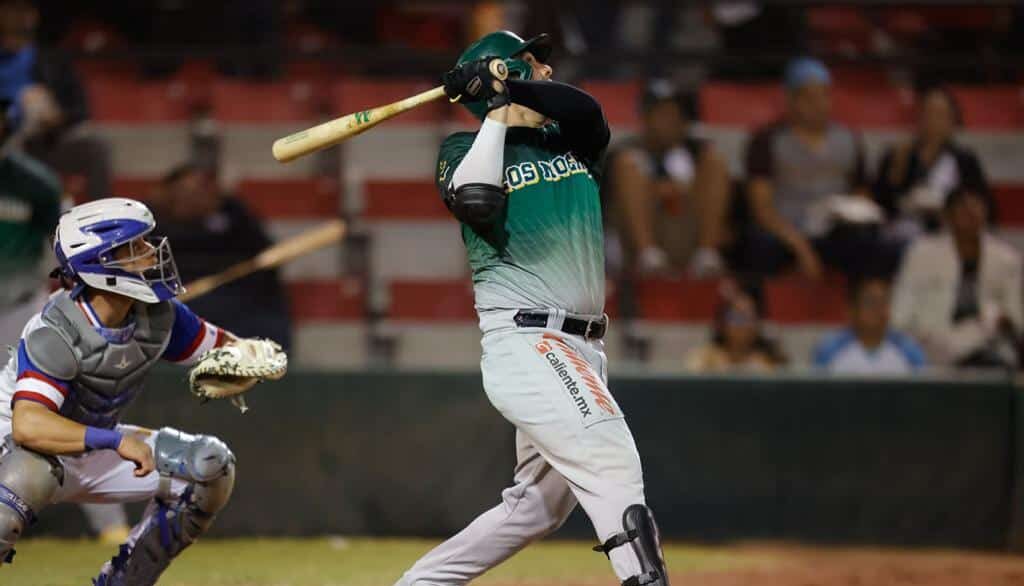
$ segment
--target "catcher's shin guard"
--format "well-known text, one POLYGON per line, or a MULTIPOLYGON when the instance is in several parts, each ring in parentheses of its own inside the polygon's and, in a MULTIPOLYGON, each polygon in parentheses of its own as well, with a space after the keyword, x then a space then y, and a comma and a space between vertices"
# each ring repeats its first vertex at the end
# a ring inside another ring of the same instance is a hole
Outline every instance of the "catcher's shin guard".
POLYGON ((132 547, 125 544, 93 583, 97 586, 152 586, 173 559, 209 529, 217 512, 225 506, 232 492, 235 474, 235 457, 223 442, 212 436, 194 436, 164 427, 157 434, 155 456, 157 469, 164 478, 147 526, 132 547), (190 483, 181 496, 175 499, 169 494, 170 478, 185 480, 190 483))
POLYGON ((36 513, 49 504, 55 493, 63 481, 63 468, 56 458, 45 456, 18 446, 9 437, 0 447, 0 564, 12 562, 14 554, 14 544, 27 526, 34 522, 36 513))
POLYGON ((614 535, 604 543, 594 547, 593 550, 607 554, 613 549, 628 544, 632 547, 641 565, 641 573, 623 581, 621 586, 669 586, 668 575, 662 551, 658 529, 651 510, 646 505, 637 504, 627 507, 623 514, 623 526, 624 532, 614 535))

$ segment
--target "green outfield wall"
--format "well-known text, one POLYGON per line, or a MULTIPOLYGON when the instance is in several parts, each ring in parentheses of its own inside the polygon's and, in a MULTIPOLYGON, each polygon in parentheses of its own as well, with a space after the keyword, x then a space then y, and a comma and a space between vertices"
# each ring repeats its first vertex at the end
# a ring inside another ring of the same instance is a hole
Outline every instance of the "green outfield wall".
MULTIPOLYGON (((668 538, 709 541, 749 538, 781 538, 822 542, 939 545, 997 548, 1024 544, 1020 536, 1024 445, 1021 401, 1010 382, 875 381, 790 379, 622 378, 612 380, 612 389, 629 420, 644 462, 649 499, 668 538)), ((304 535, 308 534, 443 535, 457 530, 479 512, 496 503, 499 491, 511 481, 514 460, 513 429, 488 405, 477 374, 297 373, 255 389, 245 416, 225 402, 200 405, 188 395, 180 371, 160 371, 130 411, 130 422, 220 435, 238 455, 238 482, 233 500, 217 522, 216 534, 304 535)), ((46 512, 34 532, 72 534, 82 530, 81 514, 61 505, 46 512)), ((562 536, 590 537, 585 518, 578 511, 561 531, 562 536)))

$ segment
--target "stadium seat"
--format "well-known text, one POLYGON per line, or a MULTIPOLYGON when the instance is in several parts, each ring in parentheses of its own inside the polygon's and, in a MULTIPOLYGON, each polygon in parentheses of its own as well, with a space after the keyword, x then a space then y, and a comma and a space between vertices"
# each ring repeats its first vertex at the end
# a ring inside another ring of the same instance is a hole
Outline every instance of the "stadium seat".
POLYGON ((1024 226, 1024 183, 1013 183, 1009 184, 1001 184, 993 186, 993 193, 999 213, 998 220, 999 224, 1003 226, 1012 226, 1017 227, 1024 226))
POLYGON ((190 90, 190 86, 178 80, 162 81, 142 81, 116 73, 109 75, 91 75, 83 81, 89 97, 92 117, 97 121, 109 123, 125 124, 181 122, 189 119, 194 102, 194 97, 190 90))
POLYGON ((154 190, 160 181, 156 178, 132 177, 117 177, 113 180, 112 189, 112 196, 125 197, 136 199, 145 200, 152 196, 154 190))
POLYGON ((876 85, 854 86, 836 85, 832 92, 833 115, 837 119, 854 128, 874 128, 907 127, 914 122, 914 97, 910 88, 899 88, 886 85, 876 85))
POLYGON ((363 320, 366 313, 366 300, 365 287, 357 279, 342 279, 289 281, 287 285, 292 319, 297 323, 312 322, 347 321, 363 320))
MULTIPOLYGON (((331 103, 331 109, 340 115, 353 113, 391 103, 431 89, 439 85, 437 81, 421 80, 376 80, 354 78, 337 82, 333 85, 331 103)), ((436 100, 431 103, 425 104, 403 114, 398 119, 402 124, 440 122, 443 118, 442 109, 450 106, 444 101, 436 100)))
POLYGON ((841 276, 828 275, 822 282, 813 282, 798 276, 788 276, 771 279, 766 282, 764 291, 765 301, 765 318, 770 321, 788 324, 811 323, 841 323, 847 319, 846 310, 845 285, 841 276))
POLYGON ((643 89, 640 82, 585 81, 581 84, 581 88, 594 96, 602 106, 607 120, 610 126, 617 127, 635 128, 639 126, 639 104, 643 89))
POLYGON ((270 83, 227 80, 215 81, 212 88, 212 110, 214 118, 220 121, 232 123, 257 122, 265 123, 311 121, 316 119, 320 108, 321 97, 311 82, 301 81, 270 83))
POLYGON ((416 181, 367 181, 364 185, 365 206, 363 215, 366 220, 441 219, 449 218, 449 214, 439 195, 434 183, 430 180, 416 181))
POLYGON ((391 320, 419 321, 434 321, 475 320, 474 301, 471 283, 465 279, 456 280, 396 280, 391 282, 389 289, 390 302, 388 315, 391 320))
POLYGON ((362 369, 368 367, 368 351, 367 328, 365 324, 359 321, 314 321, 293 325, 293 351, 288 360, 303 369, 332 370, 362 369))
POLYGON ((337 216, 340 210, 337 181, 326 178, 304 179, 247 179, 240 182, 237 189, 239 197, 244 200, 255 213, 264 218, 327 218, 337 216))
POLYGON ((716 82, 709 82, 702 85, 700 92, 700 100, 701 119, 703 123, 750 128, 754 128, 773 122, 778 119, 783 110, 784 102, 783 90, 779 84, 747 84, 716 82))
POLYGON ((983 129, 993 131, 1009 131, 1024 128, 1024 87, 1005 85, 1001 86, 973 87, 957 86, 950 88, 962 110, 964 126, 970 129, 983 129))
POLYGON ((647 278, 636 281, 636 301, 638 306, 639 318, 646 320, 684 322, 711 320, 718 302, 720 283, 716 280, 694 280, 679 278, 647 278))

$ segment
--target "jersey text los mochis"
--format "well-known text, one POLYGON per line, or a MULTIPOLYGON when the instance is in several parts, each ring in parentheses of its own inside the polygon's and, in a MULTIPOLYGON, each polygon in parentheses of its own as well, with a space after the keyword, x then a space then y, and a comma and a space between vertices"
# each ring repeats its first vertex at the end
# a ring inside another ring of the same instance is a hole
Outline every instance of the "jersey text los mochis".
POLYGON ((505 182, 508 191, 512 192, 527 186, 535 184, 541 181, 556 182, 575 174, 589 174, 589 170, 570 153, 566 153, 554 157, 546 161, 527 161, 505 167, 505 182))

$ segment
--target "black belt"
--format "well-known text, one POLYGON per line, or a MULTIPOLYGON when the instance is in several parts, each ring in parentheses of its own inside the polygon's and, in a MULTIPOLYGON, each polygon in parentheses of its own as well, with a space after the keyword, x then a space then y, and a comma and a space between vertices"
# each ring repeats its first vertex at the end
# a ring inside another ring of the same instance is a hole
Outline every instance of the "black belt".
MULTIPOLYGON (((564 333, 580 336, 588 340, 592 339, 597 340, 602 339, 605 335, 608 323, 607 316, 589 320, 566 316, 560 329, 564 333)), ((544 311, 521 311, 515 315, 514 320, 517 327, 548 327, 549 313, 544 311)))

